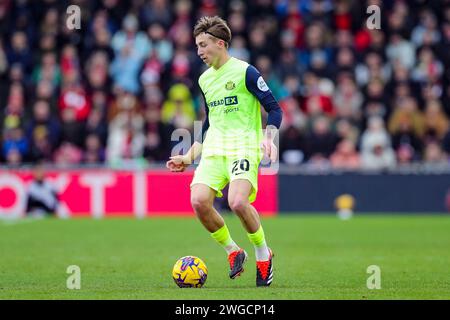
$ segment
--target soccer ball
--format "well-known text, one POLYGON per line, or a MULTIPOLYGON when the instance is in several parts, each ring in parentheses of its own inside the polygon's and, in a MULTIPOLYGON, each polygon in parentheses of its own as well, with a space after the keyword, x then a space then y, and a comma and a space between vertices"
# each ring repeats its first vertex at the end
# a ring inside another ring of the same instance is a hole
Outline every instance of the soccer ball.
POLYGON ((188 287, 199 288, 203 286, 206 281, 208 272, 207 268, 205 264, 200 258, 193 256, 186 256, 179 259, 175 264, 173 268, 172 275, 175 282, 180 288, 184 288, 188 287))

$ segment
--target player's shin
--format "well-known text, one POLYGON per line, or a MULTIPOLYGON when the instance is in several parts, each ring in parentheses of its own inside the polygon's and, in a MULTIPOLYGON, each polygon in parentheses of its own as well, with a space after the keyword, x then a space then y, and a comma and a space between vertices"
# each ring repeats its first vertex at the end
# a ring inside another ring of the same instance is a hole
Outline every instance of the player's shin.
POLYGON ((249 233, 247 234, 250 241, 254 246, 255 250, 256 260, 259 261, 265 261, 269 260, 270 255, 269 250, 267 246, 263 229, 261 225, 260 225, 259 229, 254 233, 249 233))
POLYGON ((232 253, 232 252, 240 250, 239 246, 235 243, 231 237, 228 229, 225 223, 221 228, 211 234, 212 238, 220 245, 222 246, 227 253, 228 254, 232 253))

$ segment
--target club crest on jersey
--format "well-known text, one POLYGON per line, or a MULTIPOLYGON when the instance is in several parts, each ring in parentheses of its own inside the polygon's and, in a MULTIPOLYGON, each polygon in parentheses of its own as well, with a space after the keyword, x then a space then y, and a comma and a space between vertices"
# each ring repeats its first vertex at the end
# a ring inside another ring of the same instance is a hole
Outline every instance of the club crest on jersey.
POLYGON ((226 91, 227 90, 231 90, 235 89, 235 83, 231 81, 228 81, 225 86, 226 91))

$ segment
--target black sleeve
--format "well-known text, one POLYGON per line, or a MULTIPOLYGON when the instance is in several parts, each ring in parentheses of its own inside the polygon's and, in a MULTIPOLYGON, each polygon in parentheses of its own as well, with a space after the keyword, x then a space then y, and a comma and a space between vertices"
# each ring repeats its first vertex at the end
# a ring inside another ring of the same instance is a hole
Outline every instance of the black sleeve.
POLYGON ((205 110, 206 116, 204 121, 202 127, 201 133, 199 134, 195 137, 195 141, 200 142, 198 143, 203 143, 203 138, 205 134, 209 127, 209 110, 206 103, 206 99, 202 90, 200 89, 203 99, 205 103, 205 110))
POLYGON ((246 86, 249 91, 257 98, 268 114, 268 118, 267 125, 272 125, 279 129, 282 119, 282 111, 278 103, 259 72, 253 65, 249 65, 246 72, 246 86))

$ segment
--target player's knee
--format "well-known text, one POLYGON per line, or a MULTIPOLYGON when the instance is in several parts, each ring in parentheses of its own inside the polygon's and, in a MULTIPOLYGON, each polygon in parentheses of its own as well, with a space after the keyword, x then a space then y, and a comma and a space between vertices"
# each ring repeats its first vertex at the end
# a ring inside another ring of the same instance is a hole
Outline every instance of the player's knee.
POLYGON ((238 213, 245 212, 246 209, 249 203, 247 198, 242 197, 235 197, 231 199, 229 199, 229 203, 230 209, 234 212, 238 213))
POLYGON ((193 195, 191 198, 191 203, 192 207, 197 214, 201 214, 209 211, 212 206, 209 199, 205 197, 193 195))

